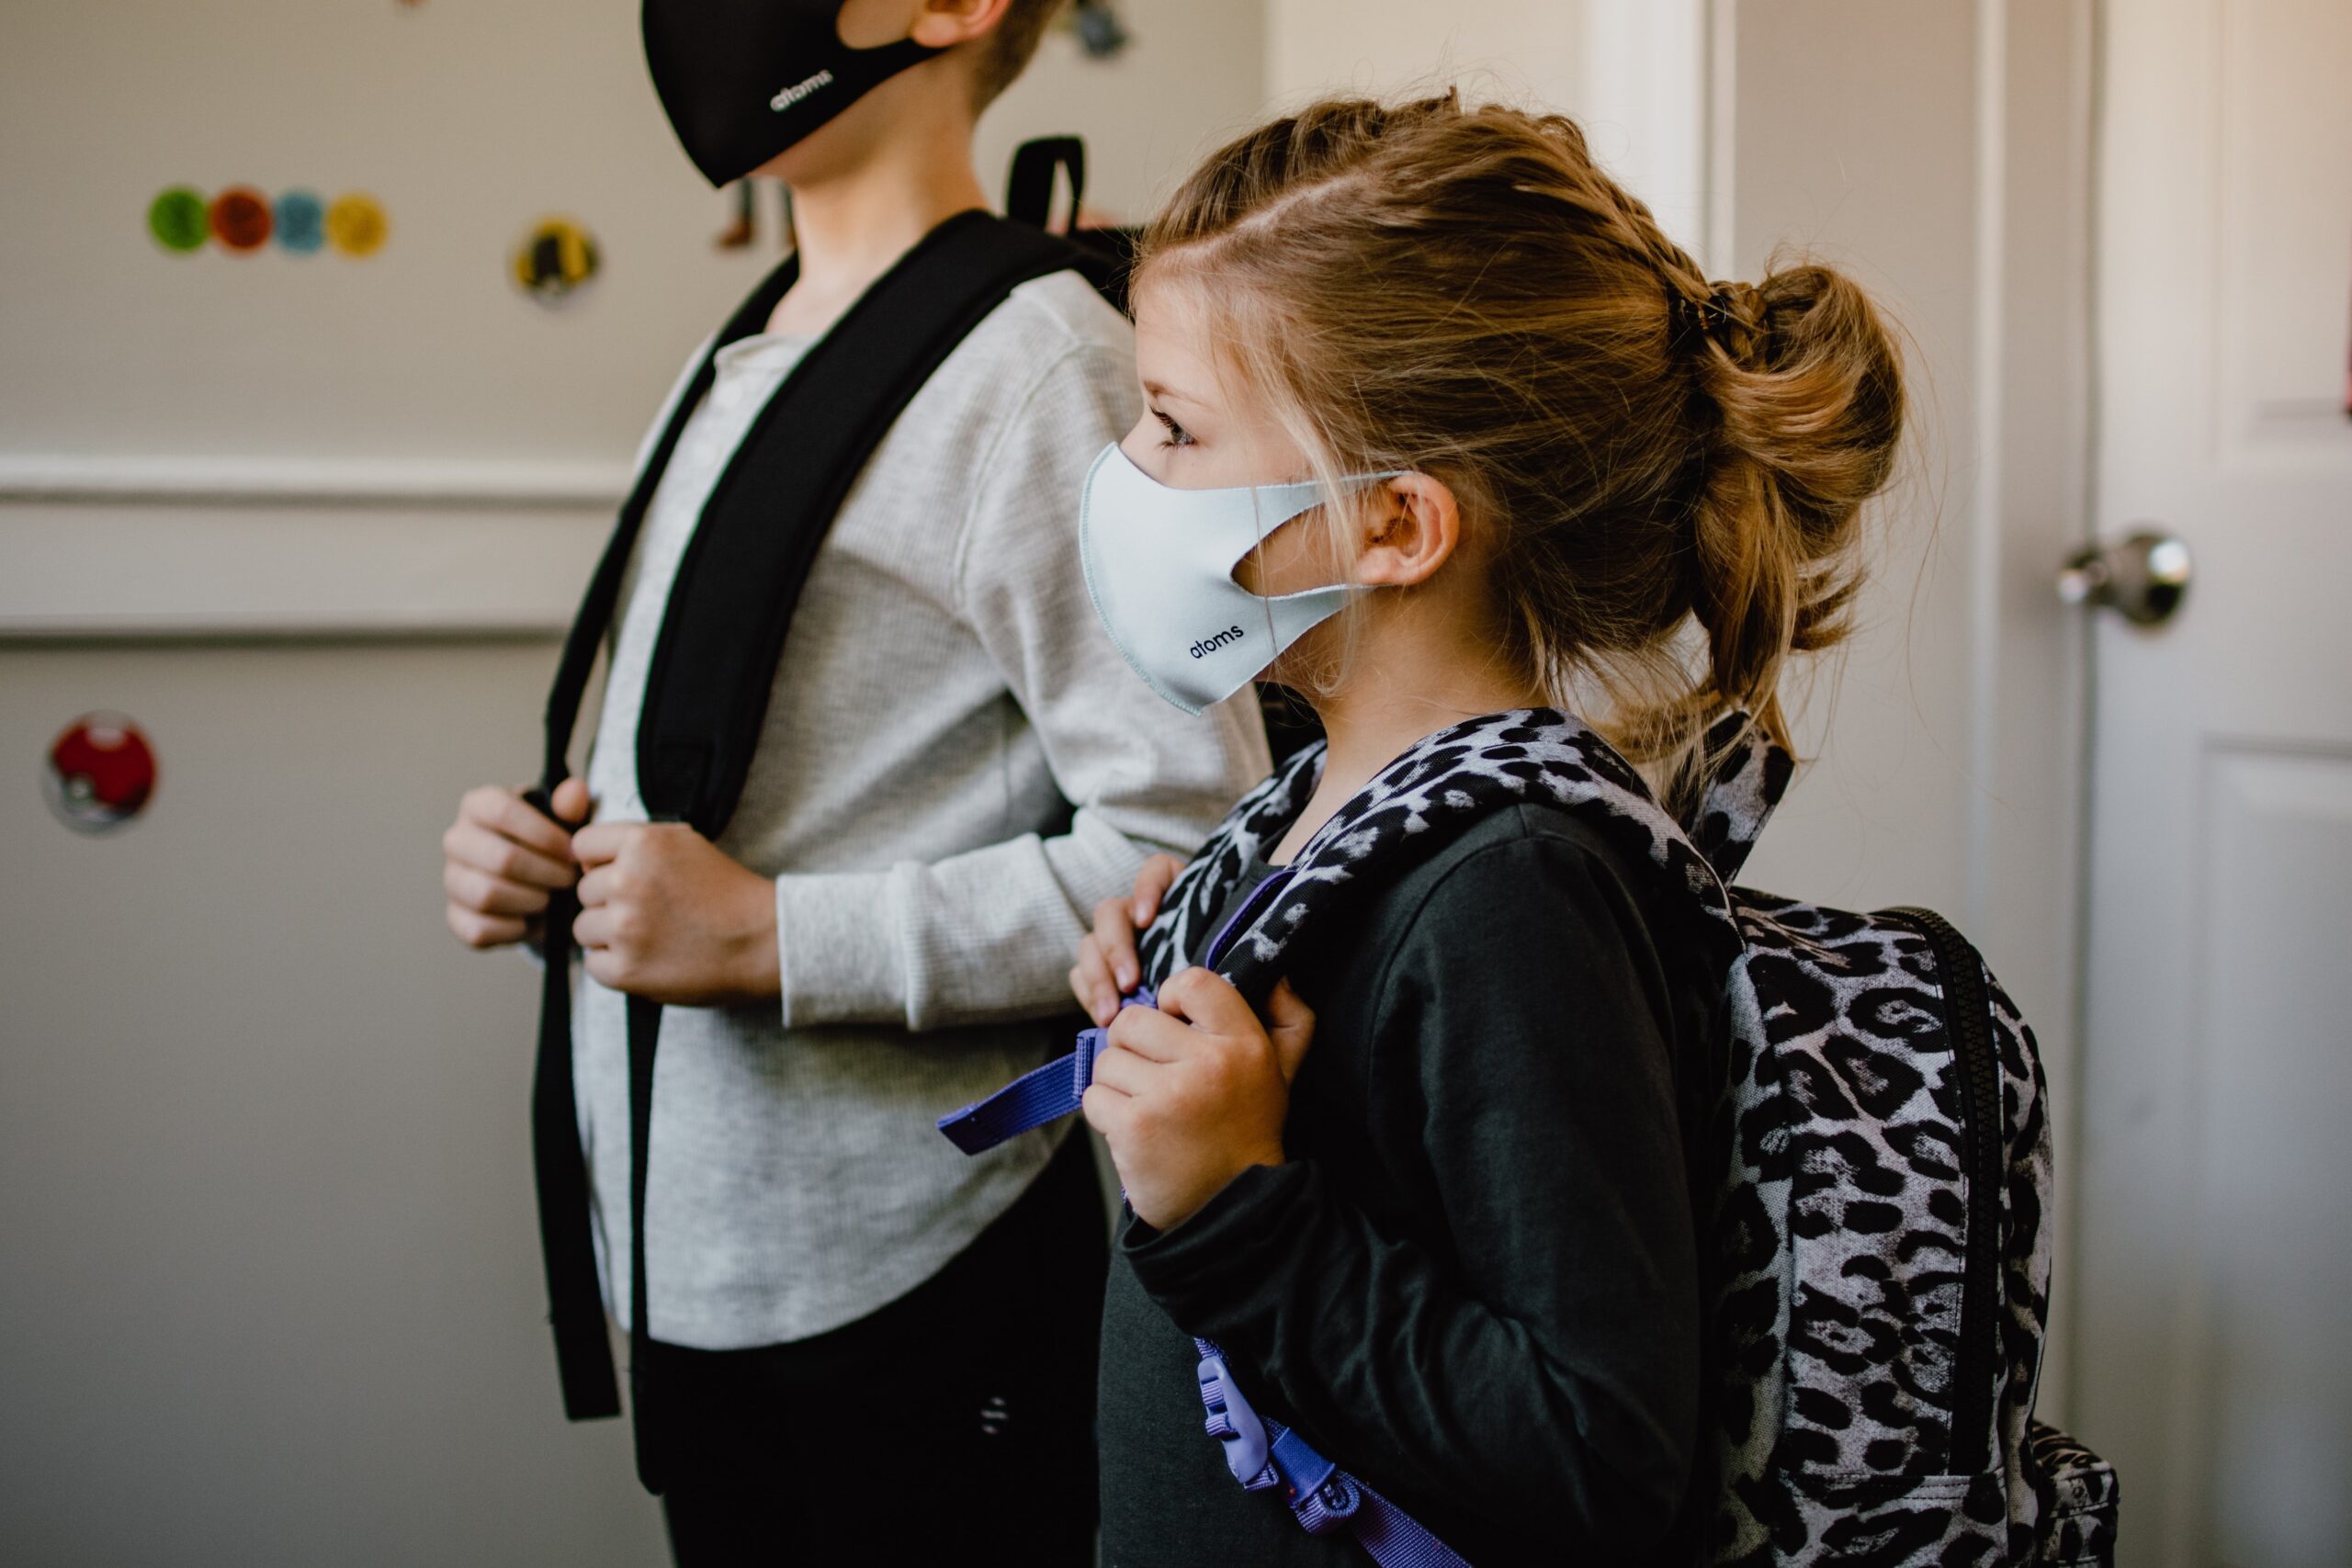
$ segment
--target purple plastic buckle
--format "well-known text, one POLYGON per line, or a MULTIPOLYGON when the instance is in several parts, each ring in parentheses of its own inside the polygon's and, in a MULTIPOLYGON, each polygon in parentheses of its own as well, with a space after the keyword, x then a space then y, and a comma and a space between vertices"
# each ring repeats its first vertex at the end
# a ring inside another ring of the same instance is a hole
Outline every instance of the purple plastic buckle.
POLYGON ((1271 1445, 1264 1426, 1244 1396, 1235 1387, 1221 1356, 1211 1355, 1202 1358, 1196 1369, 1204 1403, 1209 1413, 1205 1424, 1208 1434, 1219 1439, 1229 1472, 1247 1488, 1256 1489, 1267 1467, 1271 1445))

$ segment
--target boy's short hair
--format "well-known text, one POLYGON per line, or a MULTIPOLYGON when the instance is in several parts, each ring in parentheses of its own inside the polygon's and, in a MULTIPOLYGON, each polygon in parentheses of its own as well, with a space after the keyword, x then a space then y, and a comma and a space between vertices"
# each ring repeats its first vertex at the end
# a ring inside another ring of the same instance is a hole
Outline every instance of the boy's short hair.
POLYGON ((1011 0, 999 24, 980 39, 975 75, 975 108, 985 108, 1020 76, 1035 54, 1046 28, 1067 0, 1011 0))

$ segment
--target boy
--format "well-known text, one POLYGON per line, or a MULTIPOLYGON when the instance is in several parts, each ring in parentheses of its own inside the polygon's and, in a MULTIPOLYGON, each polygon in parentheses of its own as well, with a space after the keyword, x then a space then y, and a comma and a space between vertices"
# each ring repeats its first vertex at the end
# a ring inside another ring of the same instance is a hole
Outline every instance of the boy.
POLYGON ((808 564, 739 796, 716 842, 684 822, 650 821, 638 735, 673 604, 742 453, 793 439, 757 419, 814 344, 983 197, 970 161, 976 115, 1024 65, 1057 0, 766 0, 760 6, 646 0, 645 32, 657 88, 689 154, 714 184, 760 171, 792 186, 798 268, 759 332, 725 344, 673 400, 684 423, 656 430, 618 589, 601 720, 584 779, 562 779, 541 811, 507 789, 471 791, 445 839, 448 923, 470 946, 504 946, 569 915, 585 973, 565 1014, 606 1302, 632 1327, 641 1474, 661 1492, 679 1562, 913 1559, 1012 1519, 1037 1562, 1091 1561, 1093 1364, 1104 1258, 1103 1218, 1086 1144, 1041 1136, 966 1161, 931 1122, 1059 1048, 1058 998, 1082 909, 1126 890, 1147 852, 1193 847, 1269 760, 1248 699, 1192 721, 1136 699, 1089 606, 1074 542, 1078 495, 1088 466, 1135 418, 1128 327, 1074 272, 1018 285, 944 356, 870 451, 808 564), (643 1263, 633 1268, 632 1178, 642 1181, 643 1263), (643 1159, 632 1159, 631 1074, 639 1083, 643 1159))

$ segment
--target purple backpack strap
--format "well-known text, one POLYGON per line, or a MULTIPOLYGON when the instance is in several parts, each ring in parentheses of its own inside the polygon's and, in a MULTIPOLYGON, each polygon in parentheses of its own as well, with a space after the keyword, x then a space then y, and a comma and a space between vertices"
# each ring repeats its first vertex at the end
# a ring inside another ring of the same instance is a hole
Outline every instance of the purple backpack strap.
MULTIPOLYGON (((1093 1063, 1108 1037, 1105 1028, 1092 1027, 1079 1032, 1074 1051, 1035 1068, 982 1100, 937 1120, 937 1129, 967 1156, 978 1155, 1022 1134, 1077 1111, 1092 1079, 1093 1063)), ((1123 1000, 1122 1006, 1156 1006, 1152 989, 1141 987, 1123 1000)))
MULTIPOLYGON (((937 1129, 967 1155, 978 1155, 1023 1133, 1079 1111, 1092 1078, 1094 1059, 1105 1044, 1107 1030, 1098 1026, 1079 1032, 1074 1051, 1029 1072, 983 1100, 966 1106, 936 1121, 937 1129)), ((1212 939, 1204 962, 1213 965, 1222 954, 1227 936, 1271 904, 1291 877, 1285 867, 1267 877, 1227 920, 1212 939)), ((1142 986, 1123 999, 1122 1006, 1157 1007, 1153 988, 1142 986)))
POLYGON ((1294 1430, 1258 1414, 1238 1390, 1219 1348, 1210 1340, 1194 1338, 1200 1359, 1197 1374, 1208 1434, 1221 1441, 1227 1468, 1246 1491, 1281 1489, 1295 1517, 1307 1534, 1350 1534, 1381 1568, 1468 1568, 1467 1562, 1384 1495, 1328 1461, 1294 1430))

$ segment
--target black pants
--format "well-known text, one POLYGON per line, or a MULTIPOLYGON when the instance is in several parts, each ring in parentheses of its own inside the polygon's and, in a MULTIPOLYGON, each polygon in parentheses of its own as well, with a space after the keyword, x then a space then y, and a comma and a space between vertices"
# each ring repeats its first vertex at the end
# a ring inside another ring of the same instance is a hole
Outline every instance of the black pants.
POLYGON ((663 1507, 679 1568, 990 1561, 1002 1554, 1044 1568, 1091 1564, 1096 1512, 1094 1414, 1097 1350, 1107 1252, 1105 1213, 1084 1130, 1075 1128, 1028 1192, 931 1280, 865 1318, 807 1340, 740 1351, 703 1351, 654 1343, 646 1377, 667 1484, 663 1507))

